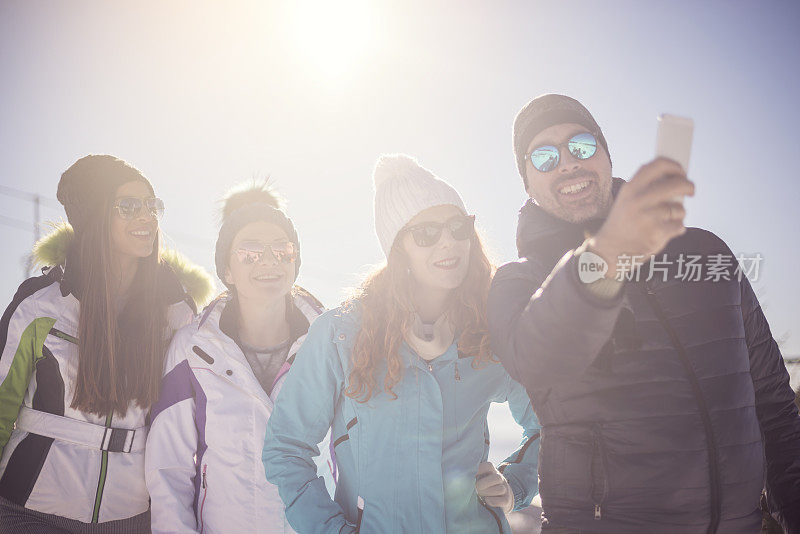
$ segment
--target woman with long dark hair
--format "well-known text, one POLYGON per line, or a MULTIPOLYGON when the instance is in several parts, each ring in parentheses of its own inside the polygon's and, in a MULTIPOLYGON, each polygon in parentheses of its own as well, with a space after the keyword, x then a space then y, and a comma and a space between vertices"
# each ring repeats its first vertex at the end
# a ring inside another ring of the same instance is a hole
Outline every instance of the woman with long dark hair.
POLYGON ((210 290, 208 275, 170 253, 172 267, 161 256, 158 221, 165 207, 142 172, 110 155, 91 155, 80 159, 61 175, 57 195, 66 212, 69 224, 62 225, 36 245, 34 256, 47 267, 42 275, 23 282, 0 321, 0 453, 0 524, 14 532, 149 532, 149 500, 144 478, 144 456, 148 411, 157 398, 167 344, 174 330, 190 321, 196 305, 183 286, 192 287, 194 297, 201 301, 210 290))
POLYGON ((260 456, 269 416, 311 323, 323 312, 322 305, 308 292, 294 284, 300 268, 300 240, 293 224, 280 207, 279 198, 264 184, 255 184, 234 190, 226 197, 215 256, 217 273, 228 290, 212 302, 200 316, 177 333, 169 349, 161 396, 153 412, 153 422, 147 445, 146 480, 152 499, 152 527, 154 534, 177 532, 282 534, 292 531, 286 522, 283 505, 275 487, 266 480, 260 456))
POLYGON ((490 352, 486 315, 486 300, 493 270, 462 201, 456 190, 405 155, 381 157, 375 168, 375 227, 387 260, 344 305, 321 316, 311 328, 269 422, 263 455, 267 478, 278 486, 290 524, 299 533, 377 532, 386 534, 511 532, 504 513, 527 506, 537 490, 538 425, 524 389, 512 380, 490 352), (525 433, 522 445, 498 469, 487 461, 490 440, 487 416, 490 403, 507 401, 525 433), (335 497, 332 501, 310 464, 329 426, 338 468, 335 497))

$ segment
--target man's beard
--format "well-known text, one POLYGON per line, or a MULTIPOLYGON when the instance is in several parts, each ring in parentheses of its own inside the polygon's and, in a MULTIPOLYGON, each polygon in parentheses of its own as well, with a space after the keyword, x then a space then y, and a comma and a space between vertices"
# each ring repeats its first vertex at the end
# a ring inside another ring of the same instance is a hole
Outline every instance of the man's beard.
POLYGON ((584 169, 579 169, 563 177, 552 185, 551 192, 553 204, 548 210, 546 205, 545 210, 566 221, 573 223, 581 223, 592 219, 605 218, 609 211, 613 202, 613 197, 611 193, 612 185, 612 178, 605 183, 601 181, 599 175, 595 172, 584 169), (579 205, 575 206, 564 205, 561 201, 561 195, 559 191, 563 184, 581 178, 589 179, 592 183, 589 187, 595 187, 594 195, 582 200, 579 205))

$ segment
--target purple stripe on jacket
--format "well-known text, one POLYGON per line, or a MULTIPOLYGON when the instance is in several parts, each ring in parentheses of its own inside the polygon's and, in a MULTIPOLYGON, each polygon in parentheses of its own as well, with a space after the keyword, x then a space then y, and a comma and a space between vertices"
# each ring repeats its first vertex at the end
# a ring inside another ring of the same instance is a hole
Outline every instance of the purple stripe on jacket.
POLYGON ((162 381, 160 398, 152 410, 152 419, 154 423, 157 416, 166 409, 184 400, 194 397, 195 405, 195 423, 197 431, 196 464, 196 473, 194 478, 195 494, 194 504, 195 515, 197 511, 197 497, 200 493, 202 479, 201 470, 203 456, 207 448, 206 437, 206 415, 207 397, 189 365, 188 361, 184 360, 177 365, 165 375, 162 381))

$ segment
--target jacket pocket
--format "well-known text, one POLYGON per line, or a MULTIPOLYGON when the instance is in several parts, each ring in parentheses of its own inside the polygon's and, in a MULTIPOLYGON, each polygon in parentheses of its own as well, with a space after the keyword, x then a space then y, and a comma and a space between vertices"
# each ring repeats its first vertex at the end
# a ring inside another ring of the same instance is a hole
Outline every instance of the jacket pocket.
POLYGON ((358 417, 353 417, 346 425, 347 432, 337 438, 333 442, 333 448, 335 449, 339 445, 344 442, 350 439, 349 431, 356 425, 358 421, 358 417))
POLYGON ((577 509, 581 509, 593 502, 592 465, 594 448, 592 431, 585 428, 569 428, 557 433, 548 429, 544 430, 541 444, 539 474, 541 496, 546 505, 577 509))
POLYGON ((202 468, 201 477, 201 493, 199 501, 199 507, 198 512, 199 520, 200 534, 202 534, 204 529, 204 506, 207 495, 208 484, 207 473, 207 464, 203 464, 202 468))

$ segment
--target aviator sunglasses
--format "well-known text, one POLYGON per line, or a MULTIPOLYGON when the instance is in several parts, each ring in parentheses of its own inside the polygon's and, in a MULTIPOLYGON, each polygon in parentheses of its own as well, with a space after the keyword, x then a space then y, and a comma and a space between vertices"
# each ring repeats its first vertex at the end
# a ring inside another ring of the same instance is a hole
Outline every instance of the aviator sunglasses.
POLYGON ((456 215, 443 223, 439 222, 425 222, 405 228, 411 234, 413 239, 417 246, 424 247, 429 247, 435 245, 439 240, 445 227, 447 228, 454 239, 459 241, 469 239, 474 233, 474 215, 456 215))
POLYGON ((241 264, 250 265, 259 262, 268 250, 278 263, 291 263, 295 261, 297 256, 297 251, 294 243, 290 242, 271 243, 267 244, 256 242, 244 242, 233 252, 241 264))
POLYGON ((529 155, 531 162, 536 169, 541 172, 548 172, 553 170, 559 165, 560 159, 560 148, 566 146, 572 156, 577 159, 584 160, 590 158, 596 153, 597 143, 596 137, 592 133, 585 132, 575 135, 566 142, 556 145, 545 145, 535 148, 529 155))
POLYGON ((153 197, 145 199, 134 197, 121 197, 116 200, 113 206, 117 211, 120 217, 124 220, 131 220, 138 217, 141 213, 143 209, 147 209, 148 213, 157 220, 160 220, 163 215, 165 207, 161 199, 153 197))

